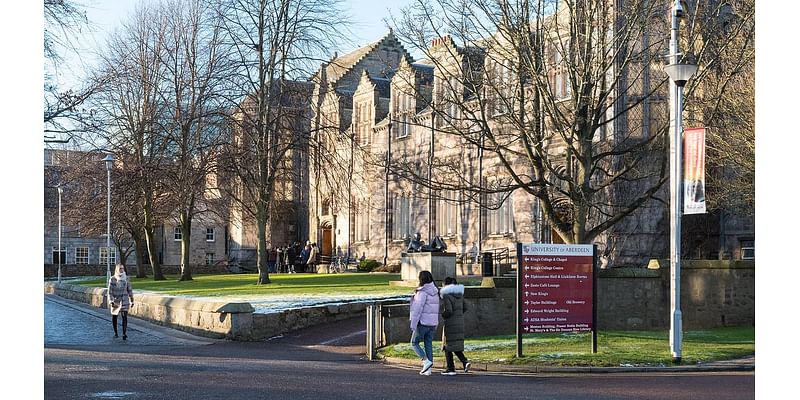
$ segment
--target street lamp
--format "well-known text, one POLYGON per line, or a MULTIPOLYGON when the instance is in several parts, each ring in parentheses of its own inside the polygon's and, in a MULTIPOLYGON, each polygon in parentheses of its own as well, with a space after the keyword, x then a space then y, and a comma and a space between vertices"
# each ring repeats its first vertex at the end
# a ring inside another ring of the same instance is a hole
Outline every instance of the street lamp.
POLYGON ((110 280, 111 272, 110 258, 111 252, 110 253, 111 247, 111 173, 113 166, 114 157, 109 153, 102 161, 105 161, 107 172, 107 244, 106 248, 107 262, 107 284, 110 280))
POLYGON ((63 189, 60 185, 57 187, 58 195, 58 250, 57 254, 58 260, 58 273, 57 280, 60 284, 61 280, 62 254, 62 197, 63 189))
POLYGON ((697 69, 696 65, 678 62, 679 19, 686 16, 680 0, 674 0, 672 8, 670 51, 670 64, 664 68, 670 79, 670 123, 671 127, 670 154, 670 275, 671 283, 670 302, 671 308, 670 345, 673 362, 680 363, 681 359, 682 331, 682 319, 680 307, 680 261, 681 209, 682 145, 682 130, 683 88, 689 78, 693 76, 697 69))

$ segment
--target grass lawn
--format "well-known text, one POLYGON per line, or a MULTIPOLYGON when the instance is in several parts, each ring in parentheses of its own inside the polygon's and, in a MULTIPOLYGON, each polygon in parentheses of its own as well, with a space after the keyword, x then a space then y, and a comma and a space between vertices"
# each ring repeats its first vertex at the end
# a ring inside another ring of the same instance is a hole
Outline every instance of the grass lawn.
MULTIPOLYGON (((466 339, 465 344, 465 354, 472 362, 548 366, 655 366, 672 364, 669 344, 668 331, 598 331, 598 353, 591 354, 591 338, 589 333, 570 334, 527 334, 523 336, 523 358, 516 358, 516 339, 514 335, 466 339)), ((682 357, 682 365, 713 361, 733 359, 755 354, 754 328, 723 328, 699 331, 686 331, 683 336, 682 357)), ((381 351, 386 356, 413 359, 418 359, 408 343, 388 346, 381 351)), ((444 354, 441 350, 441 342, 434 341, 434 357, 444 358, 444 354)))
MULTIPOLYGON (((400 280, 400 274, 367 273, 311 274, 270 274, 270 284, 256 285, 258 274, 229 274, 193 275, 193 281, 178 281, 179 275, 166 275, 167 280, 155 281, 150 277, 142 279, 130 277, 134 292, 138 290, 156 292, 168 295, 176 295, 206 297, 229 296, 254 296, 263 295, 267 296, 309 294, 322 295, 348 295, 411 294, 414 288, 390 286, 389 281, 400 280)), ((77 282, 79 284, 96 287, 105 287, 105 277, 97 279, 77 282)))

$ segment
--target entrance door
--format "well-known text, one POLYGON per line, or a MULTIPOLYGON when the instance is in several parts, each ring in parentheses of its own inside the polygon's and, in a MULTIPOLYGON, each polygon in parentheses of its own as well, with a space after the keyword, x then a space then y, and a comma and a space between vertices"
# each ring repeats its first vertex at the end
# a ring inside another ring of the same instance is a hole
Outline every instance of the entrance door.
POLYGON ((332 254, 332 228, 323 228, 322 233, 322 243, 320 243, 320 247, 321 255, 328 256, 332 254))

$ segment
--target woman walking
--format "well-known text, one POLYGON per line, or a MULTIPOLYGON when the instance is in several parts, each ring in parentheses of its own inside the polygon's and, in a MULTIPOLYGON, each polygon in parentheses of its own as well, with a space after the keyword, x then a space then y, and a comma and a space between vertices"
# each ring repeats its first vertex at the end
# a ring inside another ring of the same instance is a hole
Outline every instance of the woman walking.
POLYGON ((446 358, 446 369, 441 375, 456 375, 453 354, 457 355, 463 366, 463 372, 468 373, 471 364, 463 354, 465 333, 463 313, 467 310, 466 304, 463 299, 464 297, 464 286, 457 283, 455 278, 447 277, 444 282, 445 286, 441 289, 440 294, 443 305, 443 312, 444 326, 442 338, 443 348, 446 358))
POLYGON ((412 348, 422 361, 421 375, 430 375, 433 362, 433 352, 432 341, 438 324, 439 304, 439 289, 435 284, 432 275, 430 271, 421 271, 418 278, 419 282, 411 301, 410 312, 410 325, 412 332, 411 342, 412 348), (420 341, 424 341, 424 352, 419 343, 420 341))
POLYGON ((108 285, 108 302, 112 316, 112 321, 114 332, 114 337, 118 338, 118 331, 117 326, 118 316, 122 315, 122 320, 123 340, 127 340, 127 318, 129 307, 134 304, 132 288, 125 271, 125 266, 121 264, 117 264, 115 270, 115 274, 111 276, 108 285))

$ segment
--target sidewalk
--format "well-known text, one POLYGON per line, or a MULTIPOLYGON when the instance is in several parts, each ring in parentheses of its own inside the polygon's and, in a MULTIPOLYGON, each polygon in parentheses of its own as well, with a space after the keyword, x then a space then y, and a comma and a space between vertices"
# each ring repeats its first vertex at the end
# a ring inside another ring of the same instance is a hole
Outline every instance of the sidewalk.
MULTIPOLYGON (((472 362, 470 370, 475 371, 506 373, 526 373, 530 374, 549 373, 664 373, 687 372, 718 372, 755 371, 755 355, 739 359, 719 361, 693 365, 633 366, 605 367, 561 367, 526 365, 509 365, 472 362)), ((382 362, 389 365, 394 365, 412 368, 420 368, 420 361, 393 357, 383 357, 382 362)), ((444 358, 434 360, 435 373, 445 371, 444 358)))

